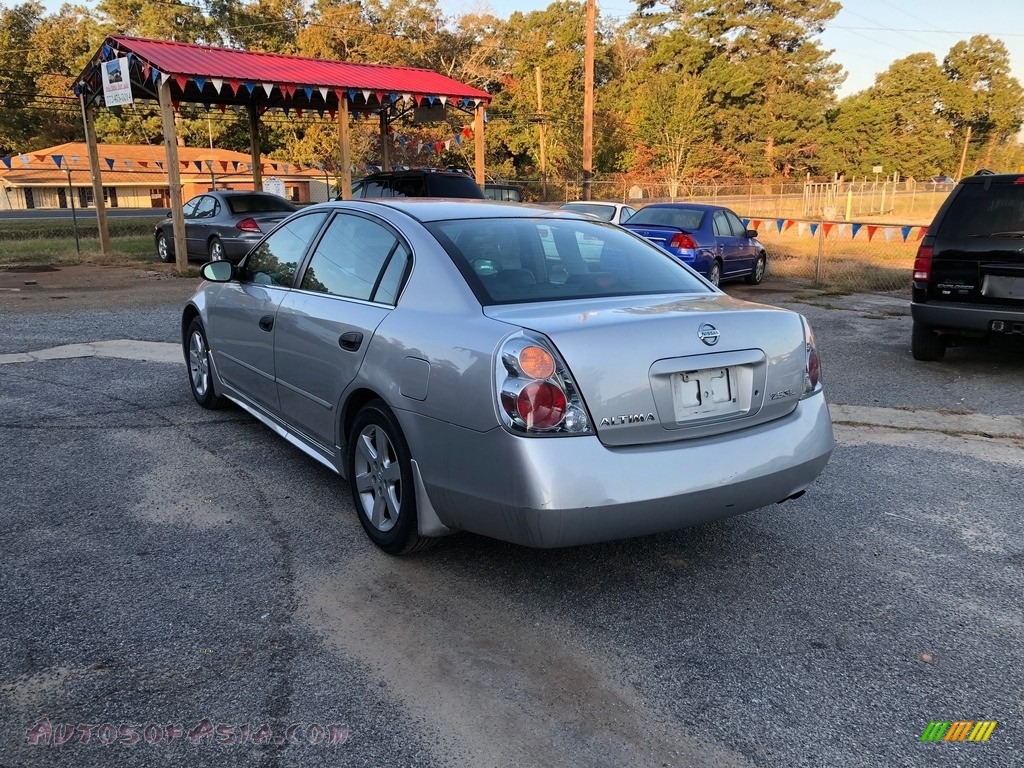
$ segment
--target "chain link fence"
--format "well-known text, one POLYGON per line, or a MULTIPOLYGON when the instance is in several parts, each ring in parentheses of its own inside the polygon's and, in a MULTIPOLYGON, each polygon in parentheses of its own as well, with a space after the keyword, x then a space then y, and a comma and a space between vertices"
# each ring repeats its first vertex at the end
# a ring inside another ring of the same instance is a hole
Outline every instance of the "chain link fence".
POLYGON ((755 229, 768 254, 768 276, 804 282, 817 288, 838 292, 874 292, 909 291, 912 269, 918 246, 927 229, 927 225, 909 224, 888 224, 802 219, 743 217, 749 227, 755 229))
MULTIPOLYGON (((592 182, 592 199, 622 202, 638 207, 657 202, 687 202, 717 204, 731 208, 755 230, 769 255, 768 276, 797 281, 832 292, 884 292, 909 290, 911 271, 919 242, 950 188, 947 184, 882 181, 691 185, 641 184, 621 180, 592 182), (896 220, 896 212, 907 215, 896 220)), ((553 205, 581 198, 582 186, 577 180, 552 179, 515 181, 522 188, 526 201, 553 205)))

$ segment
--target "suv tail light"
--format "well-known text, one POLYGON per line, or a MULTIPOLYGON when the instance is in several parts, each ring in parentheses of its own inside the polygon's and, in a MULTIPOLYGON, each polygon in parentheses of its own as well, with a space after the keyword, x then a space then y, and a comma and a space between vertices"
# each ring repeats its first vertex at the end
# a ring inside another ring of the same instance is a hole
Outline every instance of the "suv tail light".
POLYGON ((930 278, 930 273, 933 254, 933 246, 922 244, 919 248, 914 262, 913 271, 913 281, 928 281, 930 278))
POLYGON ((236 224, 236 229, 247 232, 262 232, 257 222, 252 217, 248 217, 243 219, 236 224))
POLYGON ((518 434, 536 436, 592 433, 590 421, 576 385, 564 363, 548 340, 538 334, 529 334, 521 332, 506 339, 499 351, 495 369, 495 381, 500 415, 505 427, 518 434))
POLYGON ((671 248, 686 249, 697 249, 697 243, 691 235, 683 233, 677 233, 672 238, 669 244, 671 248))
POLYGON ((820 374, 820 359, 814 338, 813 332, 806 318, 801 317, 803 323, 805 340, 805 366, 804 387, 801 399, 814 395, 822 389, 820 374))

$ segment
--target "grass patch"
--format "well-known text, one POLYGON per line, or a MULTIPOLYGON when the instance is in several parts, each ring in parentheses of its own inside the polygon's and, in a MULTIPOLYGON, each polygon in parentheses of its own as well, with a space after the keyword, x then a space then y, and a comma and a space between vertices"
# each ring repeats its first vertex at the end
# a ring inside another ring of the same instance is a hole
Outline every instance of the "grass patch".
POLYGON ((771 276, 815 282, 825 295, 846 295, 859 292, 886 292, 909 289, 911 272, 918 243, 895 238, 891 242, 878 235, 871 242, 862 237, 856 241, 847 235, 841 238, 834 235, 823 240, 800 235, 792 228, 785 233, 767 232, 761 239, 769 253, 769 272, 771 276))
MULTIPOLYGON (((74 237, 74 222, 70 219, 44 219, 25 221, 0 221, 0 242, 45 239, 61 239, 74 237)), ((108 231, 112 238, 147 235, 151 237, 156 224, 165 217, 159 216, 132 218, 108 217, 108 231)), ((78 215, 78 230, 81 238, 98 239, 98 227, 94 213, 83 212, 78 215)))
POLYGON ((101 253, 98 238, 80 238, 81 253, 77 252, 74 237, 52 237, 17 240, 0 240, 0 268, 7 266, 40 265, 70 265, 84 263, 92 263, 110 265, 135 265, 155 261, 155 249, 151 235, 111 237, 112 254, 108 257, 101 253))

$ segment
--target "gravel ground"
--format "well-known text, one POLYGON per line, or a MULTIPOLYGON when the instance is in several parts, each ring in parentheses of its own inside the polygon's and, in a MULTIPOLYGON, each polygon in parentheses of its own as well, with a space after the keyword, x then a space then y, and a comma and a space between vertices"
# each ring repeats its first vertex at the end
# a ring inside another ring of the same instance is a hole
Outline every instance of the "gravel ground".
MULTIPOLYGON (((346 484, 236 409, 207 413, 192 403, 181 365, 89 358, 0 366, 0 495, 5 532, 0 554, 0 766, 701 766, 1023 766, 1024 593, 1024 451, 1018 441, 840 426, 834 459, 808 494, 794 502, 673 534, 565 550, 534 551, 464 534, 419 557, 391 559, 369 546, 353 512, 346 484), (204 722, 257 728, 265 722, 280 737, 295 723, 297 744, 193 744, 186 733, 204 722), (989 743, 924 744, 918 739, 930 720, 999 720, 989 743), (102 724, 181 725, 186 734, 168 744, 103 745, 102 724), (26 734, 45 717, 52 724, 96 724, 90 744, 31 746, 26 734), (313 723, 348 734, 343 744, 309 744, 313 723)), ((906 301, 881 297, 826 298, 841 309, 810 305, 770 290, 729 289, 806 311, 819 337, 830 400, 860 405, 1020 413, 1019 384, 1024 362, 1010 350, 955 350, 939 365, 911 362, 906 301)), ((174 342, 184 281, 161 280, 155 297, 147 280, 124 308, 102 308, 102 294, 56 310, 46 298, 0 306, 0 352, 26 351, 78 341, 126 338, 174 342)))

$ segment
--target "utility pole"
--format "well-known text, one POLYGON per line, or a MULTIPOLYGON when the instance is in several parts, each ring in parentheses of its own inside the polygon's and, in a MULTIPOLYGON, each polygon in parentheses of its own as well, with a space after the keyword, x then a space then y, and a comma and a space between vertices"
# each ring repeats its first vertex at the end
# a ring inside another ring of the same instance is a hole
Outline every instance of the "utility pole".
POLYGON ((971 139, 972 131, 972 125, 968 124, 967 132, 965 137, 964 144, 960 161, 959 169, 956 180, 958 183, 963 177, 969 144, 971 139))
POLYGON ((583 171, 582 194, 583 200, 591 200, 591 186, 593 171, 593 135, 594 79, 595 35, 596 0, 587 0, 586 9, 585 77, 583 141, 583 171))
POLYGON ((535 73, 537 100, 538 119, 539 139, 539 158, 542 186, 542 196, 545 201, 547 198, 546 174, 547 168, 546 145, 546 133, 545 116, 543 112, 542 87, 542 74, 540 66, 535 66, 535 73))

